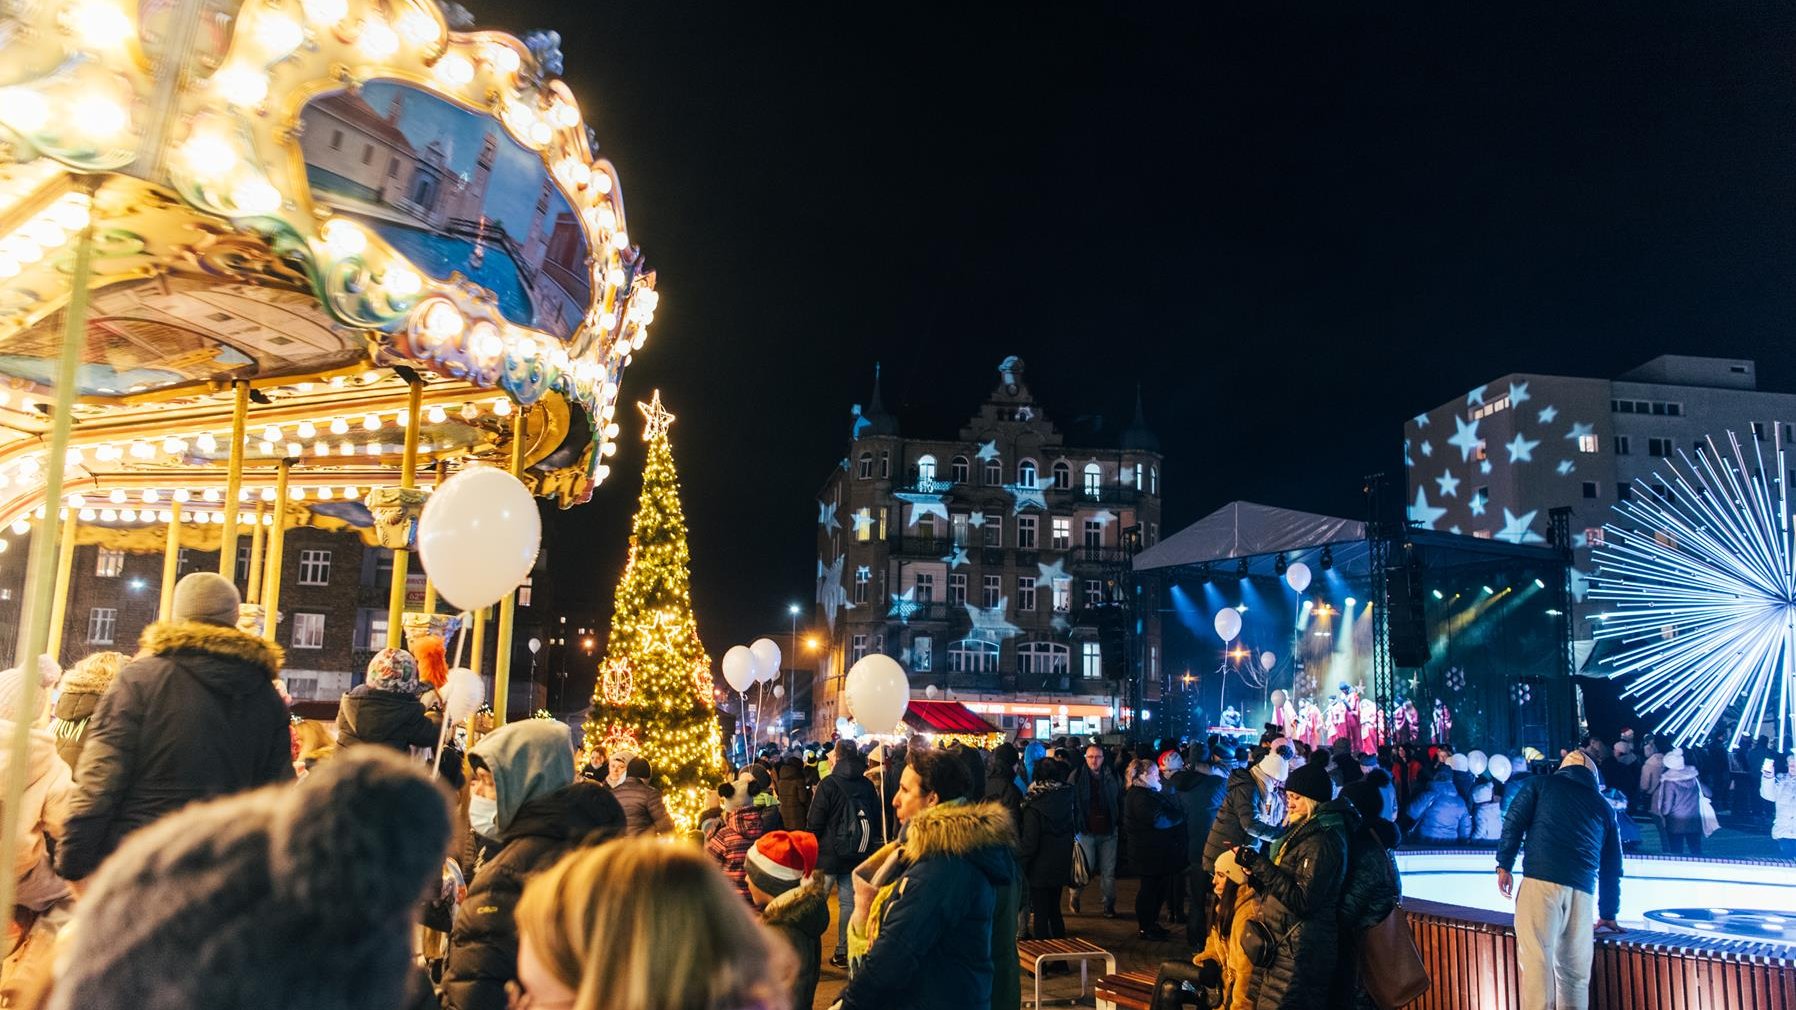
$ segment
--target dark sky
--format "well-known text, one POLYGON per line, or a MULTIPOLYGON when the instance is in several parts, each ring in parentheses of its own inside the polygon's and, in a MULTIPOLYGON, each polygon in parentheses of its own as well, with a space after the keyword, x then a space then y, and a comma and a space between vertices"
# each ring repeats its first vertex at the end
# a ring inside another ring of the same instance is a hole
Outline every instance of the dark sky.
MULTIPOLYGON (((813 597, 815 491, 846 448, 850 405, 865 398, 874 361, 884 361, 886 397, 910 434, 950 435, 980 404, 1005 354, 1023 355, 1034 392, 1057 420, 1096 413, 1123 424, 1138 381, 1164 445, 1167 532, 1234 498, 1359 516, 1361 474, 1383 468, 1398 478, 1402 420, 1509 370, 1609 375, 1665 351, 1756 357, 1766 385, 1796 391, 1796 248, 1796 15, 1788 8, 1681 2, 1567 6, 1388 4, 1367 18, 1322 3, 1230 14, 1196 4, 1132 4, 1133 14, 1032 4, 895 5, 478 0, 481 23, 516 30, 550 26, 563 33, 567 78, 623 180, 631 234, 658 270, 662 300, 652 338, 624 380, 627 402, 665 390, 685 492, 701 630, 712 653, 786 623, 785 603, 813 597)), ((589 505, 556 519, 558 582, 607 612, 635 503, 642 449, 631 410, 614 477, 589 505)))

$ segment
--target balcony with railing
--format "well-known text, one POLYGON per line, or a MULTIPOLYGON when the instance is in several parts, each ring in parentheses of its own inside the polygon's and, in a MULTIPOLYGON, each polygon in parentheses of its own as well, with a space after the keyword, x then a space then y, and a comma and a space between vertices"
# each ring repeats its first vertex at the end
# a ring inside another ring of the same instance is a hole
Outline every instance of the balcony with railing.
POLYGON ((1085 567, 1126 564, 1128 560, 1127 552, 1119 547, 1105 547, 1077 546, 1067 552, 1066 561, 1070 566, 1085 567))
POLYGON ((888 541, 889 550, 893 556, 934 558, 938 560, 949 556, 953 549, 952 541, 944 537, 906 536, 892 536, 888 541))
POLYGON ((1098 485, 1094 487, 1076 483, 1072 488, 1050 492, 1059 496, 1056 500, 1071 503, 1086 502, 1104 504, 1131 505, 1138 503, 1143 498, 1143 492, 1134 486, 1117 483, 1098 485))

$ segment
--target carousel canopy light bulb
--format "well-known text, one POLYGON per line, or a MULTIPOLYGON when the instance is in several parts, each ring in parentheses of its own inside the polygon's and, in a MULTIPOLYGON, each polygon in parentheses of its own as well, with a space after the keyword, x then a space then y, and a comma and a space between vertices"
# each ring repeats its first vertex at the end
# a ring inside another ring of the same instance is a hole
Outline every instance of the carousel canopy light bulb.
POLYGON ((146 504, 157 504, 160 500, 160 496, 158 491, 154 489, 145 489, 141 494, 141 501, 146 504))
POLYGON ((329 456, 332 450, 329 442, 324 440, 319 440, 313 444, 313 450, 316 455, 322 457, 329 456))
POLYGON ((301 443, 294 441, 288 441, 285 447, 287 456, 292 457, 297 457, 303 455, 304 448, 301 443))
POLYGON ((191 500, 191 492, 186 489, 176 489, 173 493, 172 498, 177 503, 185 503, 191 500))
POLYGON ((295 486, 289 489, 289 497, 293 500, 303 500, 305 493, 304 488, 295 486))
POLYGON ((613 182, 609 174, 602 170, 594 172, 594 186, 597 192, 602 195, 609 194, 613 187, 613 182))
POLYGON ((349 430, 349 426, 346 419, 339 417, 333 419, 330 423, 330 430, 333 434, 340 435, 346 434, 349 430))
POLYGON ((369 441, 364 446, 364 453, 371 456, 377 456, 381 454, 383 448, 382 443, 375 441, 369 441))
POLYGON ((441 35, 435 19, 418 9, 412 9, 401 15, 397 22, 398 33, 414 45, 423 45, 437 41, 441 35))
POLYGON ((21 265, 17 258, 8 253, 0 252, 0 278, 8 278, 18 275, 21 271, 21 265))
POLYGON ((336 24, 344 19, 348 12, 347 0, 302 0, 302 7, 307 18, 313 22, 328 26, 336 24))
POLYGON ((345 440, 338 444, 338 453, 342 456, 351 456, 355 454, 356 448, 353 442, 345 440))
POLYGON ((260 499, 265 502, 271 502, 275 500, 275 492, 273 488, 263 488, 259 493, 260 499))
POLYGON ((126 495, 123 489, 115 489, 108 494, 108 501, 114 504, 123 504, 126 500, 126 495))
POLYGON ((278 210, 281 204, 281 196, 279 191, 269 183, 261 179, 252 179, 241 182, 232 188, 230 196, 232 202, 241 213, 260 216, 271 214, 278 210))
POLYGON ((326 222, 322 230, 322 236, 330 252, 339 259, 357 256, 366 250, 367 242, 367 235, 360 227, 349 221, 341 218, 334 218, 326 222))
MULTIPOLYGON (((448 301, 439 299, 433 301, 425 311, 422 320, 424 332, 434 341, 445 342, 460 336, 465 326, 465 321, 461 313, 448 301)), ((483 322, 482 326, 491 326, 483 322)))
POLYGON ((29 532, 30 524, 27 519, 21 518, 12 523, 11 528, 14 533, 18 535, 22 535, 29 532))
POLYGON ((78 494, 70 494, 65 500, 67 506, 79 509, 85 505, 85 496, 78 494))
POLYGON ((363 53, 374 59, 384 59, 397 51, 399 46, 399 36, 382 21, 374 17, 364 19, 358 44, 363 53))
POLYGON ((548 113, 549 120, 555 127, 565 129, 571 128, 579 123, 579 115, 577 109, 571 104, 561 101, 557 101, 551 104, 548 113))
POLYGON ((352 486, 347 486, 343 488, 342 497, 347 500, 354 500, 360 497, 359 488, 352 486))
POLYGON ((269 425, 264 428, 262 435, 262 440, 266 442, 274 442, 282 440, 282 432, 279 426, 275 425, 269 425))
POLYGON ((98 517, 98 513, 92 509, 82 509, 76 514, 80 521, 90 523, 95 521, 98 517))
POLYGON ((174 517, 172 510, 164 509, 157 511, 156 516, 157 521, 164 523, 172 522, 174 517))
POLYGON ((512 403, 508 397, 503 396, 495 398, 492 410, 495 415, 502 417, 509 416, 512 412, 512 403))
POLYGON ((126 131, 130 121, 128 113, 123 105, 111 98, 103 95, 94 94, 79 97, 69 109, 69 121, 76 123, 84 135, 90 138, 111 139, 126 131))
POLYGON ((202 129, 194 132, 182 146, 181 152, 188 169, 196 175, 205 178, 219 178, 228 174, 237 163, 237 153, 234 146, 226 136, 213 130, 202 129))
POLYGON ((252 67, 233 65, 219 69, 212 77, 212 82, 219 95, 228 103, 239 108, 250 108, 260 105, 267 96, 268 84, 266 74, 252 67))
POLYGON ((464 404, 458 413, 462 420, 471 424, 479 418, 480 414, 479 409, 472 401, 464 404))
POLYGON ((33 242, 47 249, 61 246, 67 240, 67 232, 53 221, 46 218, 40 217, 29 222, 19 231, 33 242))
POLYGON ((9 114, 12 121, 21 131, 33 133, 43 130, 51 121, 51 111, 48 101, 39 93, 28 88, 20 87, 8 89, 3 99, 9 107, 9 114))
POLYGON ((504 343, 496 329, 490 329, 479 334, 474 341, 474 350, 476 354, 484 358, 493 359, 498 357, 504 352, 504 343))
POLYGON ((99 515, 100 521, 109 523, 117 521, 118 517, 117 511, 109 508, 100 510, 99 515))
POLYGON ((143 460, 147 460, 153 458, 155 454, 155 450, 149 443, 141 441, 134 441, 130 448, 130 455, 134 458, 143 460))
POLYGON ((77 201, 63 200, 52 206, 45 214, 59 226, 72 232, 85 226, 90 218, 90 211, 85 201, 77 201))
POLYGON ((119 511, 120 519, 125 522, 135 522, 137 519, 137 512, 133 509, 127 508, 119 511))
POLYGON ((445 422, 447 417, 445 409, 440 405, 433 405, 426 411, 426 418, 429 423, 436 424, 441 424, 445 422))
POLYGON ((82 450, 78 447, 71 447, 65 451, 65 465, 80 465, 83 460, 83 455, 82 450))
POLYGON ((626 280, 626 273, 620 268, 613 267, 607 273, 607 281, 610 286, 615 287, 622 287, 626 280))
POLYGON ((134 35, 136 29, 130 18, 116 5, 98 0, 84 0, 71 6, 67 13, 68 26, 83 43, 94 48, 105 49, 118 48, 134 35))
POLYGON ((369 413, 363 416, 362 426, 365 431, 378 431, 381 427, 381 423, 379 415, 374 413, 369 413))
POLYGON ((474 68, 467 58, 457 53, 451 53, 442 57, 435 66, 434 71, 437 77, 446 84, 459 87, 468 84, 473 79, 474 68))
POLYGON ((263 515, 261 518, 262 525, 267 526, 272 526, 274 521, 273 515, 263 515))
POLYGON ((414 271, 401 265, 388 266, 382 277, 382 281, 389 295, 400 298, 407 298, 418 293, 422 287, 421 277, 414 271))
POLYGON ((316 489, 316 496, 321 500, 330 500, 333 496, 333 490, 328 486, 321 486, 316 489))
POLYGON ((0 472, 0 488, 6 488, 10 483, 10 478, 0 472))
POLYGON ((215 503, 220 501, 222 496, 218 490, 214 488, 210 488, 205 490, 202 497, 205 501, 215 503))
POLYGON ((264 9, 260 11, 255 31, 255 38, 271 60, 283 58, 294 51, 304 40, 304 30, 298 22, 284 14, 264 9))
POLYGON ((506 45, 495 43, 489 47, 486 53, 486 58, 494 70, 502 74, 513 74, 520 68, 520 58, 516 51, 506 45))
POLYGON ((39 505, 34 511, 34 517, 40 520, 47 518, 47 508, 43 505, 39 505))
POLYGON ((316 426, 310 421, 301 421, 297 427, 297 432, 300 438, 309 440, 316 437, 316 426))
POLYGON ((272 441, 268 440, 263 440, 258 443, 258 448, 259 452, 265 455, 273 455, 277 444, 272 441))

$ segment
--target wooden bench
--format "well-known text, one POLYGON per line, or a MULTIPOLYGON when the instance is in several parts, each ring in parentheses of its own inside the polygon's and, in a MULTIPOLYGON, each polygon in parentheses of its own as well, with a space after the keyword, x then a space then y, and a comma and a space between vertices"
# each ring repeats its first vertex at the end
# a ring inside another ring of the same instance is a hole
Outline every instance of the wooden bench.
POLYGON ((1152 972, 1119 972, 1105 975, 1095 984, 1096 1010, 1150 1010, 1157 975, 1152 972))
POLYGON ((1020 940, 1017 945, 1019 965, 1023 971, 1033 975, 1035 988, 1033 1006, 1039 1008, 1043 1006, 1042 991, 1042 967, 1049 963, 1079 963, 1081 983, 1079 1000, 1085 996, 1089 988, 1089 967, 1091 960, 1104 960, 1106 975, 1116 971, 1115 957, 1109 952, 1087 941, 1076 938, 1059 939, 1020 940))

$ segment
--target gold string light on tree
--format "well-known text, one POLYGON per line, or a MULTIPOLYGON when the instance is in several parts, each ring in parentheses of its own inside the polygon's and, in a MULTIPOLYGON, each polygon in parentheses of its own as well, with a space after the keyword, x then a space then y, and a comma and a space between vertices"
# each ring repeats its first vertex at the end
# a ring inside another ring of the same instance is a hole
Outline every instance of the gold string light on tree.
POLYGON ((709 788, 724 776, 721 735, 714 706, 710 662, 698 634, 689 596, 689 552, 677 476, 667 432, 675 416, 664 409, 657 390, 648 404, 637 404, 645 419, 644 440, 649 443, 638 509, 634 517, 628 559, 616 589, 611 629, 591 715, 583 728, 586 746, 604 746, 610 754, 625 751, 644 757, 652 766, 655 784, 664 791, 668 809, 683 830, 695 827, 709 788))

